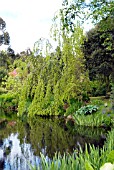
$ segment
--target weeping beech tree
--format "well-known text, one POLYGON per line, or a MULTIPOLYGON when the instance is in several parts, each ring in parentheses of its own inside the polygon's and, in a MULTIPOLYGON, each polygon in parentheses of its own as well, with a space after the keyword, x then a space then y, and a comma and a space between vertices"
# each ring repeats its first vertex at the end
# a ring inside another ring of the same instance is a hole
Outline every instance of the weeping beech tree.
POLYGON ((73 32, 69 34, 68 32, 61 34, 62 44, 61 42, 62 45, 58 47, 54 53, 49 53, 49 51, 45 57, 38 55, 35 58, 34 55, 29 58, 29 62, 31 63, 30 71, 23 83, 20 93, 19 103, 18 108, 18 115, 20 116, 26 113, 30 116, 37 115, 56 115, 65 114, 65 112, 61 112, 61 111, 64 107, 64 106, 66 102, 69 108, 71 99, 81 100, 83 94, 87 92, 89 88, 89 82, 88 75, 85 70, 83 54, 81 50, 81 45, 83 42, 84 38, 83 31, 80 27, 78 23, 73 32))

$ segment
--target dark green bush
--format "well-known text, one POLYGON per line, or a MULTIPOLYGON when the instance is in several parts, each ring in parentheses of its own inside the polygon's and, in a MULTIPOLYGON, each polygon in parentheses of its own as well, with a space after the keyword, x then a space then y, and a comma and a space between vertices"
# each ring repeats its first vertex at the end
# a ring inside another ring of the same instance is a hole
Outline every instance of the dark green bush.
MULTIPOLYGON (((98 96, 105 96, 107 92, 107 87, 106 83, 103 83, 96 80, 97 81, 91 81, 91 96, 95 97, 98 96)), ((110 87, 109 86, 109 88, 110 88, 110 87)))
POLYGON ((69 106, 66 110, 66 115, 72 114, 78 109, 82 106, 82 102, 79 100, 72 98, 71 100, 70 98, 70 102, 69 106))
POLYGON ((7 72, 5 68, 1 67, 0 68, 0 85, 2 81, 2 80, 7 74, 7 72))

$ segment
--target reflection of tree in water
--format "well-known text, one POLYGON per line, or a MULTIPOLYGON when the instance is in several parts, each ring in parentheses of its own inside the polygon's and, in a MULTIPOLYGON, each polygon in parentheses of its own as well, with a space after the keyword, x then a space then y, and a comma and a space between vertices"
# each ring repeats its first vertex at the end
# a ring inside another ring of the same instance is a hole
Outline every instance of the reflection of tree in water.
POLYGON ((14 170, 19 168, 22 169, 28 170, 28 163, 29 161, 32 165, 37 164, 37 166, 40 162, 40 152, 42 152, 46 157, 47 155, 50 159, 55 153, 56 152, 60 152, 63 156, 64 152, 67 152, 72 153, 74 149, 78 149, 80 145, 84 150, 85 144, 86 143, 91 143, 91 144, 95 143, 96 147, 100 141, 102 146, 103 141, 104 141, 106 132, 105 129, 96 129, 81 127, 73 128, 75 129, 69 128, 71 129, 64 127, 64 123, 62 126, 59 119, 44 119, 40 117, 35 118, 37 119, 30 119, 25 122, 20 121, 22 120, 17 120, 16 124, 13 126, 9 126, 12 124, 7 122, 8 123, 1 127, 5 127, 0 129, 0 153, 4 153, 0 155, 0 165, 2 170, 5 162, 5 167, 7 164, 7 169, 3 169, 5 170, 9 170, 10 169, 14 170))
POLYGON ((29 135, 32 146, 36 155, 40 155, 40 152, 42 152, 50 157, 52 157, 55 153, 56 152, 60 152, 61 154, 65 154, 63 153, 66 152, 72 153, 75 148, 76 150, 80 146, 84 149, 86 143, 94 144, 97 146, 100 144, 102 146, 104 142, 105 138, 106 137, 102 135, 106 133, 106 131, 104 130, 98 130, 100 129, 94 130, 94 128, 92 133, 92 128, 88 129, 88 127, 84 136, 84 133, 86 128, 84 127, 78 130, 68 130, 64 129, 64 126, 60 126, 59 124, 59 120, 45 119, 39 118, 38 116, 38 118, 33 120, 33 119, 28 121, 29 123, 29 135), (88 136, 87 134, 88 131, 88 136), (93 137, 92 135, 93 132, 93 137))

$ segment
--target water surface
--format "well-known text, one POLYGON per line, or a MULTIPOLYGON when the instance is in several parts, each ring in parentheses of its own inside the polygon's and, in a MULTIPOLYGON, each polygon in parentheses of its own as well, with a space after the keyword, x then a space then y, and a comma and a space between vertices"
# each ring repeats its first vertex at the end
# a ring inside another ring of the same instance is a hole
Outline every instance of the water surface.
POLYGON ((96 147, 98 146, 102 147, 103 144, 106 136, 107 131, 105 129, 101 129, 95 128, 96 129, 81 127, 73 127, 69 128, 63 123, 60 122, 62 121, 58 118, 46 119, 47 118, 36 117, 38 118, 30 119, 24 121, 17 119, 11 119, 1 118, 0 121, 0 170, 29 170, 29 164, 36 165, 40 165, 40 153, 42 153, 46 156, 47 160, 52 158, 54 156, 55 152, 60 152, 62 156, 65 153, 69 153, 71 154, 74 150, 78 150, 80 146, 84 149, 86 143, 94 144, 96 147))

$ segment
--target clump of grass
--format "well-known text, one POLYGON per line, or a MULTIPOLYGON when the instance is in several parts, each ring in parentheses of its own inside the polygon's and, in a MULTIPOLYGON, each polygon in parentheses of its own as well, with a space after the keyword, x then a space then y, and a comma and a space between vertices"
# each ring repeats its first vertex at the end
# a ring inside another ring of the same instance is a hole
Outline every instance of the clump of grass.
POLYGON ((113 127, 114 125, 114 121, 113 110, 111 108, 111 101, 109 99, 105 99, 104 97, 104 99, 100 97, 101 98, 93 97, 95 98, 91 98, 90 103, 91 104, 81 107, 78 111, 77 110, 75 114, 73 114, 73 117, 77 125, 86 126, 99 127, 103 126, 104 127, 109 127, 109 126, 113 127))
POLYGON ((109 115, 105 114, 103 114, 99 113, 101 114, 96 114, 88 115, 84 116, 86 115, 75 115, 75 113, 73 117, 74 119, 76 124, 82 126, 98 127, 107 127, 114 126, 114 121, 112 116, 108 114, 109 115))

